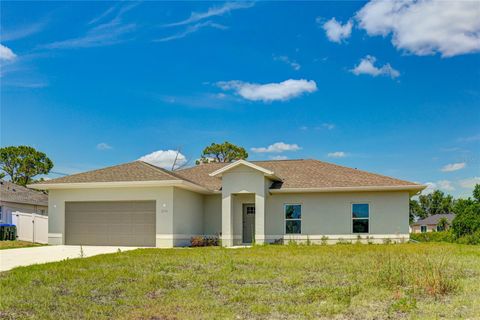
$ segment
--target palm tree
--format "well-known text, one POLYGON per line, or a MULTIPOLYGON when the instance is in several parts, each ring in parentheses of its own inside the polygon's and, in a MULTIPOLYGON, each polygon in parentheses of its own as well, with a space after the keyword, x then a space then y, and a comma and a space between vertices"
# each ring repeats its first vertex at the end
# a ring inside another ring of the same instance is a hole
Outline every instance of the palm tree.
POLYGON ((450 225, 450 224, 447 218, 445 217, 441 217, 443 218, 439 219, 437 226, 437 231, 443 231, 447 230, 450 225))

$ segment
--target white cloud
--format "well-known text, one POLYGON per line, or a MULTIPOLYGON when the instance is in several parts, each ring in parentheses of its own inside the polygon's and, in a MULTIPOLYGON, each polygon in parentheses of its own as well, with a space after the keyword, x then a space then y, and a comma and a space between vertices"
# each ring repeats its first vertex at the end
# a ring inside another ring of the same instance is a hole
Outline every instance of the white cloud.
POLYGON ((437 182, 438 188, 445 191, 453 191, 455 190, 454 186, 453 186, 451 181, 447 180, 441 180, 437 182))
POLYGON ((187 163, 187 158, 179 152, 177 156, 177 151, 173 150, 159 150, 143 156, 139 158, 139 160, 152 164, 156 166, 171 170, 176 158, 177 158, 175 168, 177 168, 187 163))
POLYGON ((220 6, 215 6, 208 9, 207 12, 192 12, 189 18, 181 21, 164 25, 165 27, 169 27, 185 25, 196 22, 216 16, 221 16, 230 12, 234 10, 240 9, 244 9, 249 8, 254 6, 254 2, 242 2, 228 2, 220 6))
POLYGON ((441 168, 441 171, 444 172, 451 172, 455 171, 460 170, 466 167, 466 163, 464 162, 460 162, 462 163, 456 163, 448 164, 441 168))
POLYGON ((448 57, 480 51, 480 6, 478 1, 445 1, 425 0, 421 1, 403 0, 393 0, 389 1, 377 0, 372 0, 363 7, 356 15, 360 27, 366 30, 370 36, 381 36, 385 37, 392 33, 392 43, 396 48, 418 55, 430 55, 439 52, 443 57, 448 57))
POLYGON ((271 156, 270 159, 273 160, 287 160, 288 158, 287 156, 279 155, 275 156, 271 156))
POLYGON ((343 158, 347 156, 348 155, 344 152, 342 151, 338 151, 336 152, 332 152, 327 154, 328 157, 331 158, 343 158))
POLYGON ((376 58, 372 56, 368 55, 365 58, 361 59, 360 63, 351 70, 350 70, 354 75, 366 74, 371 75, 375 77, 381 75, 390 76, 392 79, 400 76, 400 73, 392 67, 388 63, 380 67, 375 66, 376 58))
POLYGON ((114 148, 110 145, 104 142, 100 143, 98 143, 96 147, 99 150, 109 150, 114 148))
POLYGON ((336 127, 335 124, 331 123, 324 123, 323 122, 322 127, 325 128, 329 130, 333 130, 336 127))
POLYGON ((476 135, 474 135, 467 137, 459 138, 458 141, 461 142, 473 142, 480 141, 480 134, 476 135))
POLYGON ((17 56, 11 49, 1 44, 0 45, 0 60, 3 60, 10 61, 14 60, 17 56))
POLYGON ((480 184, 480 177, 471 177, 473 178, 464 179, 459 181, 459 185, 464 188, 471 189, 473 189, 474 188, 476 184, 480 184))
POLYGON ((224 90, 232 90, 237 94, 247 100, 269 102, 278 100, 281 101, 285 101, 301 95, 304 93, 310 93, 318 90, 315 81, 302 79, 298 80, 290 79, 279 83, 271 83, 263 84, 251 83, 233 80, 234 81, 228 81, 218 82, 217 85, 224 90))
POLYGON ((47 20, 49 19, 44 19, 46 20, 26 25, 20 26, 16 26, 14 29, 10 30, 5 30, 5 28, 1 28, 1 37, 2 41, 10 41, 19 39, 27 37, 31 35, 39 32, 43 30, 46 25, 48 21, 47 20))
POLYGON ((190 34, 194 33, 198 31, 203 28, 208 27, 224 30, 229 28, 220 24, 214 23, 211 21, 207 21, 205 22, 204 22, 189 26, 183 31, 170 36, 154 40, 152 41, 157 42, 165 42, 169 41, 183 38, 190 34))
POLYGON ((289 65, 295 70, 297 71, 300 70, 301 66, 299 63, 293 60, 292 60, 287 56, 275 56, 272 58, 276 61, 280 61, 285 63, 289 65))
POLYGON ((273 144, 266 147, 251 148, 252 151, 258 153, 281 153, 287 151, 297 151, 301 149, 297 144, 287 144, 283 142, 278 142, 273 144))
MULTIPOLYGON (((123 15, 127 12, 131 10, 139 4, 137 1, 128 5, 118 8, 114 5, 114 10, 109 11, 108 14, 112 11, 117 11, 115 16, 109 20, 103 23, 90 28, 83 36, 55 42, 40 46, 42 47, 52 49, 64 49, 81 48, 98 47, 112 45, 126 41, 125 36, 136 30, 136 24, 132 23, 126 24, 122 22, 123 15)), ((101 15, 100 17, 89 22, 93 24, 101 20, 106 16, 101 15)))
POLYGON ((437 184, 433 182, 426 182, 425 184, 427 187, 420 193, 424 194, 424 195, 433 193, 434 191, 438 189, 437 184))
POLYGON ((334 18, 333 18, 324 23, 323 26, 324 31, 325 30, 327 38, 331 41, 333 42, 340 43, 345 39, 349 38, 351 34, 353 24, 351 20, 350 20, 346 23, 343 25, 334 18))

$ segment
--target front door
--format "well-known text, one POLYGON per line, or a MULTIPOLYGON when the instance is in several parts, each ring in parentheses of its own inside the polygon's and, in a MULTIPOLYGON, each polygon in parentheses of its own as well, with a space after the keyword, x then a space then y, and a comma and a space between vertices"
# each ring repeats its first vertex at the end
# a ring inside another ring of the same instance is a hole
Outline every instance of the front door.
POLYGON ((253 204, 244 204, 243 207, 243 231, 242 242, 245 243, 252 243, 255 235, 255 205, 253 204))

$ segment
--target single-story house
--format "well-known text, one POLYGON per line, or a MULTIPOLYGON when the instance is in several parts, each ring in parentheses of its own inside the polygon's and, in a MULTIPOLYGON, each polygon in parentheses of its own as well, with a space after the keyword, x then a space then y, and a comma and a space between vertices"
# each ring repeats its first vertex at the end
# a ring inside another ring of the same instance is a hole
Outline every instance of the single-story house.
POLYGON ((44 215, 48 215, 48 195, 44 192, 39 191, 24 187, 5 180, 0 180, 0 223, 12 223, 12 212, 19 211, 25 213, 34 213, 44 215))
POLYGON ((447 214, 438 214, 432 215, 424 219, 419 220, 411 224, 411 233, 420 233, 436 231, 443 231, 443 226, 439 226, 439 221, 444 217, 448 222, 449 227, 452 223, 452 222, 455 217, 455 213, 451 213, 447 214))
POLYGON ((356 241, 360 237, 377 243, 386 239, 397 241, 409 238, 409 198, 423 190, 425 186, 372 173, 314 160, 249 161, 240 160, 230 163, 209 163, 174 171, 169 171, 141 161, 133 162, 50 180, 30 186, 49 191, 49 244, 111 245, 168 247, 189 245, 191 237, 220 235, 224 246, 294 240, 314 242, 348 240, 356 241))

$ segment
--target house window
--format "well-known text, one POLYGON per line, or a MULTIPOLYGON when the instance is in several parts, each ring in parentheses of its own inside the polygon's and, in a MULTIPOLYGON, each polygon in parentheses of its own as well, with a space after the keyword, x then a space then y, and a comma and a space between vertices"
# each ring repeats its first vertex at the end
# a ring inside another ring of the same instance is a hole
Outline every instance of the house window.
POLYGON ((255 213, 255 206, 247 206, 246 209, 246 214, 249 215, 254 215, 255 213))
POLYGON ((0 206, 0 220, 1 222, 3 217, 2 210, 2 206, 0 206))
POLYGON ((369 233, 369 204, 352 204, 352 232, 355 233, 369 233))
POLYGON ((285 233, 288 234, 301 234, 301 214, 302 216, 301 209, 301 205, 299 204, 286 204, 285 207, 285 233))
POLYGON ((421 228, 421 233, 423 233, 427 232, 427 226, 426 225, 422 225, 421 228))

